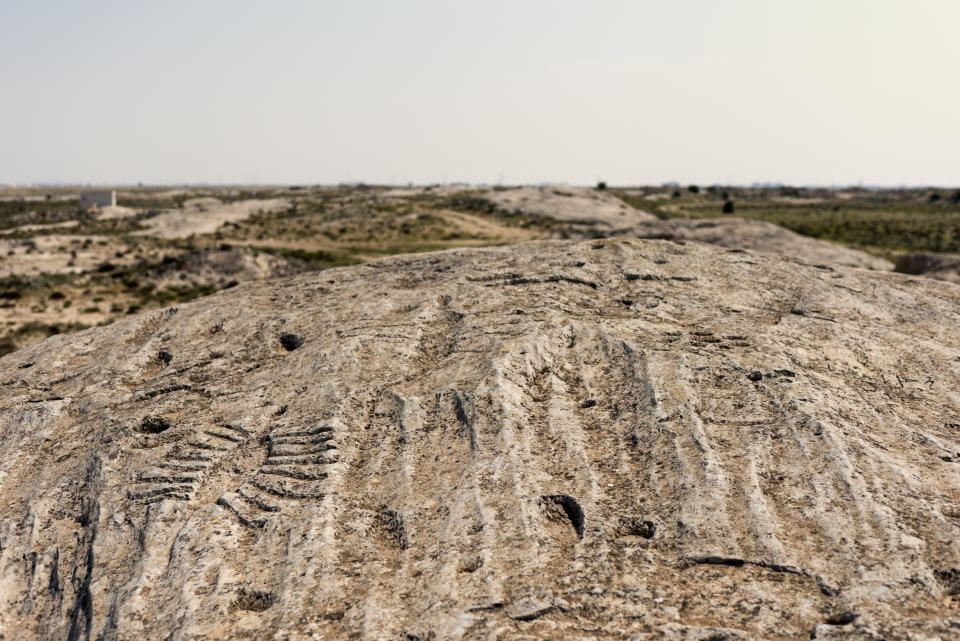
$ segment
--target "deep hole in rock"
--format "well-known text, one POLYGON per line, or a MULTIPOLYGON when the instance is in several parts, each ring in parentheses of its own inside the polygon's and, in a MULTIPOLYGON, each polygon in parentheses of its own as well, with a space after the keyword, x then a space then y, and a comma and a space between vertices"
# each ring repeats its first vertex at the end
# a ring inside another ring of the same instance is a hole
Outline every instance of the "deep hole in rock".
POLYGON ((581 507, 577 501, 572 497, 567 495, 550 495, 541 497, 543 501, 553 503, 561 508, 573 527, 577 534, 578 538, 582 539, 584 530, 584 515, 581 507))
POLYGON ((839 613, 832 615, 826 619, 825 623, 832 625, 836 625, 840 626, 844 625, 848 625, 852 623, 860 616, 850 611, 844 611, 839 613))
POLYGON ((170 421, 162 417, 148 416, 143 419, 139 427, 139 431, 150 434, 158 434, 166 430, 171 426, 170 421))
POLYGON ((292 351, 300 347, 304 342, 303 338, 295 334, 285 332, 280 335, 280 344, 288 351, 292 351))

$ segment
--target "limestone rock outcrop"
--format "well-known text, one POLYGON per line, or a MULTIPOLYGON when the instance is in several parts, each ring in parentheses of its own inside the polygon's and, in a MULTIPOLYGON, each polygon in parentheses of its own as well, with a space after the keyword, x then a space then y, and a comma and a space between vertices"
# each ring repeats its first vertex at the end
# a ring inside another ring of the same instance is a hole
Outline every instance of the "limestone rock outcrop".
POLYGON ((579 187, 559 186, 546 186, 488 190, 479 197, 502 211, 515 212, 577 224, 603 231, 622 228, 644 221, 655 221, 656 217, 649 213, 633 208, 618 198, 604 191, 579 187))
POLYGON ((893 269, 893 264, 888 260, 845 246, 801 235, 778 225, 763 221, 742 219, 730 217, 709 219, 670 219, 642 222, 629 229, 618 232, 619 236, 642 238, 657 238, 678 241, 697 241, 729 248, 745 249, 797 258, 809 263, 853 267, 887 271, 893 269))
POLYGON ((63 639, 712 639, 956 639, 960 629, 960 288, 948 283, 669 241, 605 240, 592 242, 542 241, 507 247, 404 256, 268 282, 246 283, 204 299, 76 334, 56 336, 0 360, 0 639, 63 639))
POLYGON ((810 263, 864 268, 888 271, 893 268, 893 263, 862 251, 798 234, 783 227, 768 222, 730 217, 703 219, 674 218, 660 219, 649 213, 633 208, 606 192, 583 188, 561 187, 524 187, 504 190, 490 190, 473 198, 499 210, 553 219, 568 224, 557 237, 576 238, 593 238, 598 236, 660 239, 703 242, 733 249, 744 249, 798 258, 810 263))

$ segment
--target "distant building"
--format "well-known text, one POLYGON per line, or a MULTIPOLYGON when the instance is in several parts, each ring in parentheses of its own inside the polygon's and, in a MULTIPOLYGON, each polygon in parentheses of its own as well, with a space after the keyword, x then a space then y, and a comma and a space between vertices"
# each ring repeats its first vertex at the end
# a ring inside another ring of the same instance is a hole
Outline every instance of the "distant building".
POLYGON ((116 206, 116 190, 105 190, 103 191, 90 191, 81 193, 80 198, 80 206, 81 210, 88 210, 94 207, 102 208, 116 206))

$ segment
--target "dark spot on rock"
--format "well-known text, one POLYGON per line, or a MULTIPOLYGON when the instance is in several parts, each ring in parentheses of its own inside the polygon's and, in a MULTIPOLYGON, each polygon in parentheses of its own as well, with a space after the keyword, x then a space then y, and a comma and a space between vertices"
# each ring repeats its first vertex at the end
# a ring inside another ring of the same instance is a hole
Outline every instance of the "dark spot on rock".
POLYGON ((140 424, 139 431, 150 434, 157 434, 166 430, 171 426, 170 421, 164 418, 150 416, 143 419, 140 424))
POLYGON ((773 371, 776 372, 774 373, 784 376, 791 377, 795 377, 796 375, 793 371, 786 369, 778 369, 773 371))
POLYGON ((593 399, 588 399, 584 401, 580 404, 580 408, 586 409, 594 407, 597 405, 597 401, 593 399))
POLYGON ((292 351, 300 347, 304 342, 303 338, 295 334, 285 332, 280 335, 280 344, 288 351, 292 351))
POLYGON ((824 582, 822 578, 817 578, 817 584, 820 591, 824 596, 831 597, 835 597, 837 593, 834 589, 824 582))
POLYGON ((463 573, 472 573, 479 569, 483 564, 483 560, 480 556, 468 558, 462 561, 458 570, 463 573))
POLYGON ((378 517, 379 521, 386 534, 399 548, 404 549, 408 548, 408 537, 406 525, 403 516, 398 512, 382 505, 378 517))
POLYGON ((646 539, 652 539, 656 532, 656 526, 654 522, 633 517, 622 518, 618 531, 618 535, 622 537, 631 536, 640 537, 646 539))
POLYGON ((760 381, 763 377, 762 373, 758 371, 751 371, 746 377, 751 381, 756 382, 760 381))
POLYGON ((697 564, 722 565, 736 567, 742 567, 746 562, 742 559, 734 557, 710 556, 699 556, 688 559, 693 563, 697 564))
POLYGON ((947 569, 938 569, 933 572, 935 577, 944 587, 947 595, 953 596, 960 595, 960 569, 953 568, 947 569))
POLYGON ((261 612, 270 608, 275 602, 276 598, 272 593, 254 590, 241 589, 239 594, 234 604, 237 608, 248 611, 257 612, 261 612))
POLYGON ((634 301, 629 299, 624 298, 619 300, 620 303, 628 307, 633 305, 634 301))
POLYGON ((839 613, 832 615, 825 620, 825 623, 829 625, 836 625, 840 626, 844 625, 848 625, 852 623, 857 619, 859 615, 849 611, 844 611, 839 613))
POLYGON ((31 367, 36 363, 32 362, 26 362, 28 363, 24 363, 19 366, 20 369, 26 369, 31 367))
POLYGON ((162 361, 163 363, 168 364, 173 360, 173 356, 170 352, 164 351, 159 351, 157 355, 158 360, 162 361))

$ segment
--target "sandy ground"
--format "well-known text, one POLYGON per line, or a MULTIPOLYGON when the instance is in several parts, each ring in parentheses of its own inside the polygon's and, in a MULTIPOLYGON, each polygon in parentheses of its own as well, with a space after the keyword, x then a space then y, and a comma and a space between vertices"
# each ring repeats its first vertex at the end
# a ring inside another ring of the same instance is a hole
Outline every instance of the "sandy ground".
POLYGON ((138 210, 129 207, 117 206, 101 208, 96 216, 98 220, 111 220, 128 218, 137 215, 138 210))
POLYGON ((185 238, 194 235, 213 234, 225 223, 241 221, 260 212, 270 212, 280 210, 290 205, 287 199, 250 200, 225 204, 214 198, 200 198, 186 201, 182 209, 168 209, 155 216, 145 219, 142 223, 147 229, 135 233, 139 235, 145 235, 168 239, 185 238))
POLYGON ((519 242, 536 238, 541 235, 539 231, 517 227, 506 226, 493 219, 461 212, 445 211, 440 215, 463 233, 470 236, 488 237, 499 242, 519 242))
POLYGON ((42 273, 77 273, 94 270, 99 265, 108 261, 114 264, 126 264, 135 261, 133 252, 124 257, 117 257, 116 253, 125 250, 126 246, 113 237, 107 236, 47 235, 26 240, 14 239, 0 239, 0 277, 17 276, 33 276, 42 273))
POLYGON ((5 235, 24 232, 43 231, 53 229, 68 229, 78 226, 79 222, 75 220, 71 220, 57 223, 24 225, 0 231, 0 235, 5 235))

